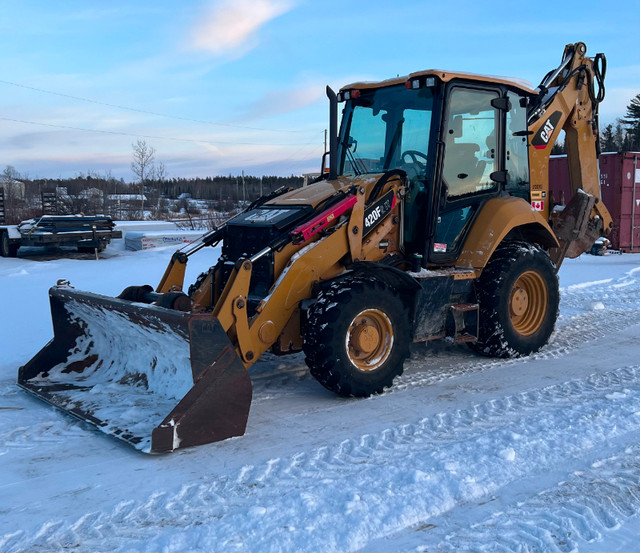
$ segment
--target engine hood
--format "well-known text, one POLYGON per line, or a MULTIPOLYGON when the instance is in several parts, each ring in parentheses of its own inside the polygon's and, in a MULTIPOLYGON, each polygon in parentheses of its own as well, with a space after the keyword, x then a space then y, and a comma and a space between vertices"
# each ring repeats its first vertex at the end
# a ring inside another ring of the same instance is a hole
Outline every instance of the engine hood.
POLYGON ((368 193, 372 188, 384 174, 383 173, 354 176, 344 176, 334 180, 324 180, 295 190, 281 195, 267 202, 265 205, 278 206, 308 205, 315 206, 320 202, 331 196, 341 190, 345 190, 355 185, 365 187, 368 193))

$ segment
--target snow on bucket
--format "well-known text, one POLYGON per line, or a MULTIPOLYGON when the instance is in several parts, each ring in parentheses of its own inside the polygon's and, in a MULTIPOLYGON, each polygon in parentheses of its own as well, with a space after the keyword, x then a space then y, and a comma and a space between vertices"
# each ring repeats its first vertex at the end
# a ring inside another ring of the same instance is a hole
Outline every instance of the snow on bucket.
POLYGON ((98 295, 59 286, 50 290, 54 338, 30 361, 20 369, 18 384, 48 402, 96 426, 105 433, 118 437, 144 452, 172 451, 176 448, 217 441, 244 434, 251 398, 251 384, 247 373, 218 321, 208 314, 198 315, 98 295))

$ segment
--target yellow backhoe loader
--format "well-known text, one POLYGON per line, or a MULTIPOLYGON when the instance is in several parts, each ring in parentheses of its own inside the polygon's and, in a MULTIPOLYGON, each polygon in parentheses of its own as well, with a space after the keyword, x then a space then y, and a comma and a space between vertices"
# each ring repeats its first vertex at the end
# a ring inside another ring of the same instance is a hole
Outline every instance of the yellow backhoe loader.
POLYGON ((564 258, 580 255, 611 228, 611 218, 599 196, 597 107, 604 95, 605 57, 588 58, 583 42, 566 46, 559 67, 546 75, 537 90, 518 80, 430 69, 378 83, 354 83, 335 93, 327 87, 330 104, 330 151, 324 156, 322 178, 308 186, 262 197, 239 215, 176 252, 158 286, 128 286, 117 299, 79 291, 62 282, 50 290, 54 338, 19 371, 19 385, 48 402, 147 452, 164 452, 244 434, 253 393, 248 369, 268 350, 280 354, 304 351, 311 374, 324 386, 340 395, 362 397, 380 393, 400 375, 412 341, 443 339, 466 343, 479 354, 502 357, 527 355, 545 346, 555 326, 559 301, 557 270, 564 258), (548 189, 549 154, 561 130, 565 131, 573 195, 566 206, 555 206, 548 189), (184 287, 185 266, 190 255, 220 243, 221 255, 190 287, 184 287), (343 104, 341 124, 338 128, 338 104, 343 104))

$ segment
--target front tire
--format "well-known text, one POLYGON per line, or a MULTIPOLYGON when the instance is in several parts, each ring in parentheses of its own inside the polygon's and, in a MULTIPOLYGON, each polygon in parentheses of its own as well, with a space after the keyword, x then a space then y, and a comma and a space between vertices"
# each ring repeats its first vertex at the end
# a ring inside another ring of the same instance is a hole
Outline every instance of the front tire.
POLYGON ((337 281, 318 295, 318 299, 309 309, 304 334, 303 348, 311 374, 326 388, 342 396, 366 397, 383 392, 384 388, 391 386, 395 377, 402 374, 404 362, 408 356, 411 331, 409 312, 397 291, 382 281, 366 275, 355 275, 337 281))
POLYGON ((497 249, 477 282, 477 293, 480 306, 480 325, 478 342, 469 345, 474 350, 482 354, 499 357, 514 357, 528 355, 537 351, 547 343, 553 331, 558 314, 559 298, 559 289, 556 269, 548 254, 539 246, 521 242, 510 242, 497 249))

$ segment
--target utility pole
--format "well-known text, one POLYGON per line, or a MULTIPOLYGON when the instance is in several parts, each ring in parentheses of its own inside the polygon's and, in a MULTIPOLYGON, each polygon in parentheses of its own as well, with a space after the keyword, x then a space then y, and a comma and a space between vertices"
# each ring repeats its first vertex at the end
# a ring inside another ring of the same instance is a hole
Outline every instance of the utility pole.
POLYGON ((243 193, 243 201, 247 202, 246 201, 246 191, 244 174, 244 170, 242 170, 242 175, 243 193))

